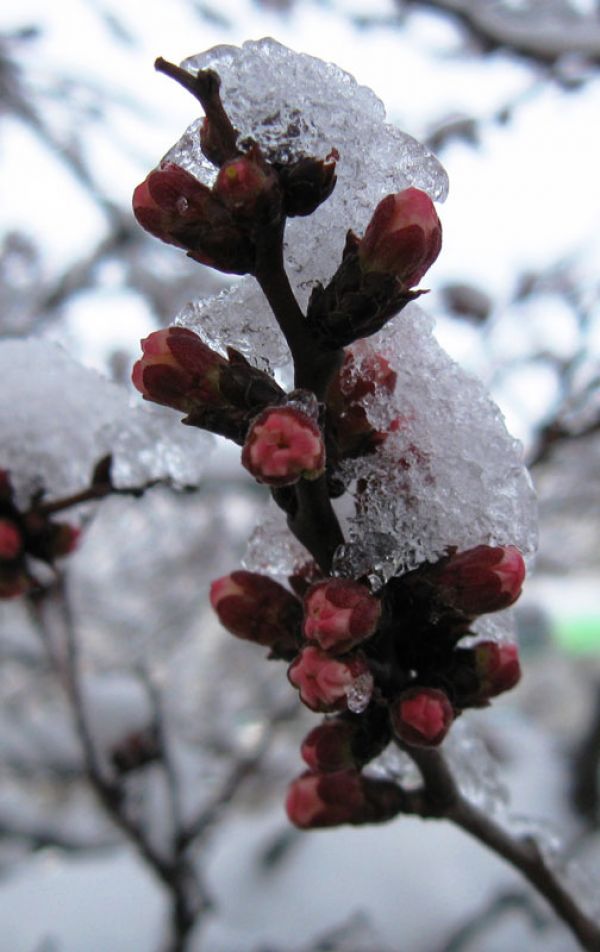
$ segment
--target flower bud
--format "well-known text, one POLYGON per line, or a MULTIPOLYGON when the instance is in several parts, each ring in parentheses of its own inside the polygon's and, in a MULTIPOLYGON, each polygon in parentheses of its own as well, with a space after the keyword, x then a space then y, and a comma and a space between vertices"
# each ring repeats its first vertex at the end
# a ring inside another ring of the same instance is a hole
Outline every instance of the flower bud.
POLYGON ((474 647, 475 669, 480 681, 479 695, 484 698, 490 698, 513 688, 520 681, 521 673, 517 644, 511 643, 498 643, 490 641, 479 642, 474 647))
POLYGON ((415 687, 406 690, 393 701, 390 707, 390 713, 393 729, 398 738, 408 745, 426 747, 439 745, 449 729, 453 720, 453 709, 445 693, 438 689, 423 687, 415 687))
POLYGON ((372 705, 363 715, 345 714, 326 719, 308 733, 301 745, 301 755, 308 767, 314 772, 329 772, 353 768, 360 768, 382 752, 389 742, 390 738, 389 719, 385 708, 372 705))
POLYGON ((246 274, 252 272, 254 265, 254 247, 249 237, 232 216, 217 194, 184 169, 172 163, 165 163, 156 169, 135 189, 132 203, 135 217, 143 228, 162 241, 186 249, 190 257, 202 263, 228 273, 246 274))
POLYGON ((4 518, 0 518, 0 560, 6 561, 10 561, 16 558, 23 548, 23 539, 20 530, 13 520, 4 518))
POLYGON ((222 625, 236 637, 273 649, 275 653, 285 656, 297 651, 297 635, 300 629, 301 609, 299 601, 285 588, 268 577, 255 573, 238 570, 213 582, 210 591, 210 601, 222 625))
POLYGON ((342 659, 334 658, 315 646, 306 646, 288 668, 288 677, 293 686, 298 689, 303 703, 312 710, 318 712, 332 712, 346 708, 348 704, 348 698, 359 679, 362 693, 371 694, 373 687, 373 679, 366 661, 361 655, 347 656, 342 659))
POLYGON ((373 635, 377 628, 381 614, 381 603, 364 584, 348 579, 332 578, 317 582, 311 587, 304 598, 304 634, 307 639, 316 641, 323 650, 343 653, 373 635))
POLYGON ((437 258, 441 248, 441 225, 432 201, 426 193, 416 188, 409 188, 396 194, 389 195, 378 204, 358 249, 359 258, 364 271, 390 274, 396 277, 405 290, 414 287, 437 258))
POLYGON ((312 829, 338 826, 345 823, 356 825, 388 821, 402 810, 404 803, 404 792, 393 782, 365 777, 353 770, 343 770, 338 772, 322 774, 306 772, 291 783, 286 800, 286 810, 291 823, 302 829, 312 829))
POLYGON ((325 450, 322 435, 318 424, 301 410, 291 406, 267 408, 254 422, 249 431, 242 453, 242 465, 260 482, 275 486, 291 485, 301 478, 316 479, 323 473, 325 465, 325 450))
POLYGON ((513 604, 519 597, 526 570, 523 557, 515 546, 494 547, 482 545, 450 557, 436 577, 440 595, 445 603, 469 615, 475 616, 501 610, 513 604))
POLYGON ((183 327, 172 326, 152 333, 141 341, 143 357, 133 366, 132 379, 134 385, 146 399, 190 414, 196 406, 219 405, 223 403, 219 387, 220 368, 226 366, 226 360, 203 343, 197 334, 183 327))
POLYGON ((66 523, 52 523, 52 554, 54 558, 62 558, 72 553, 76 548, 79 542, 81 535, 81 529, 66 523))
MULTIPOLYGON (((279 177, 283 192, 285 214, 290 217, 310 215, 327 199, 334 189, 336 181, 335 169, 336 165, 335 161, 320 160, 310 157, 303 157, 294 162, 283 166, 279 170, 279 177)), ((334 151, 327 159, 338 159, 338 154, 334 151)))
POLYGON ((254 214, 258 200, 263 194, 273 187, 275 180, 274 174, 264 162, 257 161, 257 156, 250 155, 234 158, 224 163, 220 170, 214 187, 214 191, 227 207, 239 214, 250 217, 254 214))

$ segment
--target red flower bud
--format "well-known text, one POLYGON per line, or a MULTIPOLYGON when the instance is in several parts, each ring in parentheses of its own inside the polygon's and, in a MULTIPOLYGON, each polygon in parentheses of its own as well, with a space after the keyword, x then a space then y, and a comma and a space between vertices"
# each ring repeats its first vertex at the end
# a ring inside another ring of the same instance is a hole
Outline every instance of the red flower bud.
POLYGON ((229 273, 243 274, 252 272, 254 264, 254 248, 248 236, 216 193, 184 169, 172 163, 165 163, 148 175, 145 181, 136 187, 133 196, 133 211, 140 225, 156 237, 166 242, 188 250, 189 256, 204 264, 229 273))
POLYGON ((194 225, 205 221, 211 202, 211 190, 184 169, 172 163, 165 163, 159 168, 152 171, 147 177, 134 191, 132 202, 134 215, 141 226, 162 241, 185 248, 191 247, 190 242, 185 240, 185 234, 194 225))
POLYGON ((359 257, 363 270, 395 275, 405 290, 414 287, 437 258, 441 248, 441 225, 432 201, 426 193, 416 188, 409 188, 394 195, 389 195, 378 204, 358 249, 359 257))
POLYGON ((310 769, 317 772, 331 772, 353 768, 358 766, 352 751, 352 741, 357 727, 351 722, 337 718, 332 718, 313 728, 305 738, 301 746, 301 756, 310 769))
POLYGON ((222 165, 215 184, 214 191, 227 207, 245 216, 252 216, 255 210, 258 198, 273 186, 275 179, 273 172, 263 163, 259 163, 255 158, 250 155, 236 158, 229 161, 222 165))
POLYGON ((445 693, 438 689, 423 687, 415 687, 405 691, 394 700, 390 708, 390 713, 393 729, 397 736, 408 745, 426 747, 440 744, 450 727, 453 720, 453 709, 445 693))
POLYGON ((490 698, 513 688, 520 681, 521 673, 517 644, 511 643, 500 643, 485 641, 474 646, 475 664, 476 672, 480 680, 479 696, 485 698, 490 698))
POLYGON ((293 686, 299 690, 302 702, 313 711, 322 712, 331 712, 346 708, 348 696, 356 686, 356 682, 360 679, 361 693, 369 694, 373 687, 373 679, 366 661, 361 655, 349 656, 342 659, 333 658, 317 647, 307 645, 292 663, 288 671, 288 677, 293 686))
POLYGON ((291 485, 301 478, 315 479, 323 473, 325 465, 325 450, 320 427, 306 414, 293 406, 268 407, 254 422, 249 431, 242 453, 242 465, 260 482, 275 486, 291 485))
POLYGON ((482 545, 452 556, 443 566, 437 579, 441 596, 446 603, 468 615, 477 616, 506 608, 515 602, 519 596, 526 571, 524 561, 518 549, 514 546, 496 547, 482 545))
POLYGON ((157 760, 160 756, 160 745, 156 730, 153 726, 131 733, 124 737, 111 751, 110 757, 113 765, 120 774, 127 774, 157 760))
POLYGON ((346 823, 355 825, 388 821, 401 811, 404 801, 403 791, 395 783, 365 777, 353 770, 344 770, 333 773, 320 774, 307 772, 294 780, 289 788, 285 809, 291 822, 301 829, 313 829, 337 826, 346 823))
POLYGON ((323 650, 343 653, 373 635, 377 627, 381 613, 381 602, 362 584, 349 579, 333 578, 317 582, 308 591, 304 599, 305 620, 304 625, 304 634, 307 639, 316 641, 323 650))
POLYGON ((143 395, 145 399, 189 413, 197 406, 220 405, 224 402, 219 389, 220 368, 228 364, 226 360, 203 343, 196 333, 182 327, 172 326, 152 333, 141 342, 143 357, 134 364, 132 375, 133 384, 143 395))
POLYGON ((0 521, 0 560, 10 561, 16 558, 23 548, 23 539, 20 530, 12 520, 3 518, 0 521))
POLYGON ((391 395, 394 391, 397 379, 397 375, 388 362, 380 353, 363 352, 359 342, 352 350, 346 352, 344 362, 333 384, 331 389, 337 392, 346 404, 358 402, 379 392, 384 391, 391 395), (359 370, 357 366, 357 356, 359 360, 359 370))
POLYGON ((210 591, 210 601, 222 625, 236 637, 274 649, 278 654, 295 653, 297 649, 296 635, 300 629, 301 609, 299 601, 285 588, 268 577, 255 573, 238 570, 213 582, 210 591))
POLYGON ((79 542, 81 535, 81 529, 66 523, 53 523, 52 552, 53 557, 59 558, 64 557, 72 553, 76 548, 79 542))

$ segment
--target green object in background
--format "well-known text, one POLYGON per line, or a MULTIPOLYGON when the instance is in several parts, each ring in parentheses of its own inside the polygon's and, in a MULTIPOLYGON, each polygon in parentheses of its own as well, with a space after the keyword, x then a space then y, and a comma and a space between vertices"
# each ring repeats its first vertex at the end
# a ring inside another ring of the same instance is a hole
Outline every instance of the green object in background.
POLYGON ((556 619, 554 626, 554 631, 556 639, 565 650, 575 653, 600 652, 600 615, 583 615, 556 619))

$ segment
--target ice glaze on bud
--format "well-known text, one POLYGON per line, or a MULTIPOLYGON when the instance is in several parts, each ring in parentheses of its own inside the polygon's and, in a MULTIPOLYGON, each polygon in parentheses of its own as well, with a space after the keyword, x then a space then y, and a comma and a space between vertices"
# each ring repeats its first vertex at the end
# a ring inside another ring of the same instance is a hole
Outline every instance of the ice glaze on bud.
POLYGON ((526 570, 523 557, 515 546, 495 547, 483 545, 451 556, 442 568, 437 578, 437 583, 441 596, 446 603, 468 615, 476 616, 500 610, 508 607, 516 601, 520 594, 526 570))
POLYGON ((0 560, 10 561, 16 558, 23 548, 23 539, 20 531, 17 525, 10 519, 0 518, 0 560))
POLYGON ((325 465, 325 450, 322 435, 318 424, 301 410, 290 406, 268 408, 255 420, 250 429, 242 453, 242 465, 260 482, 275 486, 291 485, 301 478, 316 479, 323 473, 325 465))
POLYGON ((439 745, 449 729, 453 720, 453 709, 445 693, 437 689, 425 687, 415 687, 406 690, 393 701, 390 707, 390 716, 395 734, 408 745, 426 747, 439 745))
POLYGON ((146 399, 188 413, 198 406, 218 405, 223 403, 219 388, 220 368, 227 364, 226 360, 203 343, 197 334, 183 327, 172 326, 152 333, 141 342, 143 355, 134 366, 131 379, 134 385, 146 399))
POLYGON ((403 791, 395 783, 365 777, 353 769, 324 774, 307 772, 295 779, 289 787, 286 803, 286 810, 291 823, 302 829, 311 829, 331 827, 343 824, 359 824, 383 822, 392 818, 402 810, 404 799, 403 791))
POLYGON ((362 691, 368 691, 368 685, 372 691, 373 680, 367 662, 361 655, 347 656, 343 658, 333 658, 318 647, 310 645, 304 648, 288 668, 288 677, 293 686, 298 689, 303 703, 312 710, 318 712, 332 712, 346 708, 349 694, 355 682, 360 678, 362 691))
POLYGON ((511 643, 500 643, 485 641, 474 646, 475 668, 480 681, 480 687, 479 692, 481 697, 490 698, 513 688, 520 681, 521 671, 517 644, 511 643))
POLYGON ((221 623, 227 630, 238 638, 271 648, 278 654, 295 654, 297 647, 296 636, 300 630, 301 610, 300 603, 288 590, 268 577, 240 569, 211 583, 210 594, 211 604, 221 623))
POLYGON ((381 603, 364 584, 348 579, 332 578, 317 582, 311 587, 304 598, 304 634, 307 639, 316 641, 323 650, 343 653, 373 635, 377 627, 381 614, 381 603))
POLYGON ((243 215, 250 216, 254 213, 257 201, 264 192, 273 186, 275 179, 274 174, 263 162, 259 162, 252 154, 232 159, 224 163, 220 170, 214 187, 214 191, 227 207, 243 215))
POLYGON ((368 353, 361 358, 359 364, 356 358, 360 353, 360 343, 351 351, 347 351, 342 366, 331 382, 327 396, 327 403, 330 414, 335 443, 340 459, 353 458, 370 453, 387 438, 387 432, 376 430, 369 420, 364 404, 365 399, 376 394, 393 394, 398 376, 388 362, 382 355, 375 353, 368 353))
POLYGON ((396 194, 389 195, 380 202, 376 209, 359 246, 358 253, 363 270, 394 275, 405 289, 414 288, 437 258, 441 249, 442 228, 432 201, 426 193, 416 188, 409 188, 396 194))

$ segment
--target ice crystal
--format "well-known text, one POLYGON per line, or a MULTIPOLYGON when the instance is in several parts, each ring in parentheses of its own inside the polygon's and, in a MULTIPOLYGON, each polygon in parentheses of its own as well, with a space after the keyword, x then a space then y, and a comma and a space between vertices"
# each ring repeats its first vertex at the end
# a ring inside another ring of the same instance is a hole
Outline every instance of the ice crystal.
MULTIPOLYGON (((384 106, 374 93, 338 67, 304 54, 297 54, 269 38, 245 43, 242 47, 219 46, 184 61, 182 67, 193 73, 206 68, 214 68, 222 79, 221 93, 226 110, 239 133, 240 144, 256 139, 270 159, 286 162, 306 154, 325 159, 334 148, 339 153, 337 185, 331 197, 311 216, 290 221, 286 233, 286 264, 292 285, 303 307, 315 282, 329 280, 339 264, 347 230, 363 231, 378 201, 385 195, 412 185, 427 191, 433 199, 444 200, 447 190, 447 175, 433 155, 417 141, 386 122, 384 106)), ((225 299, 221 297, 185 308, 177 321, 206 333, 211 344, 231 343, 251 358, 257 349, 275 367, 287 362, 287 350, 272 316, 257 294, 253 278, 244 278, 225 299)), ((213 180, 199 147, 198 122, 192 125, 164 158, 181 165, 206 182, 213 180)))
POLYGON ((451 360, 434 339, 430 320, 414 305, 406 309, 388 327, 356 348, 357 373, 362 361, 374 353, 383 354, 398 375, 394 398, 373 398, 367 410, 374 425, 390 432, 377 453, 345 465, 346 478, 355 481, 356 513, 350 520, 351 545, 345 546, 338 569, 344 575, 344 561, 358 556, 351 549, 358 548, 363 570, 387 578, 392 571, 406 571, 427 560, 436 561, 451 545, 463 550, 479 544, 516 545, 526 556, 534 553, 537 539, 535 495, 522 460, 522 446, 508 434, 501 414, 480 383, 451 360))
POLYGON ((113 478, 117 486, 132 486, 159 479, 170 479, 179 485, 196 484, 203 469, 212 438, 183 427, 173 413, 134 404, 126 390, 76 362, 58 345, 41 340, 5 340, 0 343, 0 365, 5 393, 11 396, 0 403, 0 427, 3 437, 0 467, 10 470, 12 481, 22 503, 27 503, 32 493, 43 488, 51 498, 81 490, 88 485, 95 464, 110 452, 114 456, 113 478))
POLYGON ((292 575, 311 559, 310 554, 295 538, 288 528, 284 514, 272 501, 265 509, 249 540, 243 563, 244 567, 249 571, 278 576, 287 576, 292 575))

